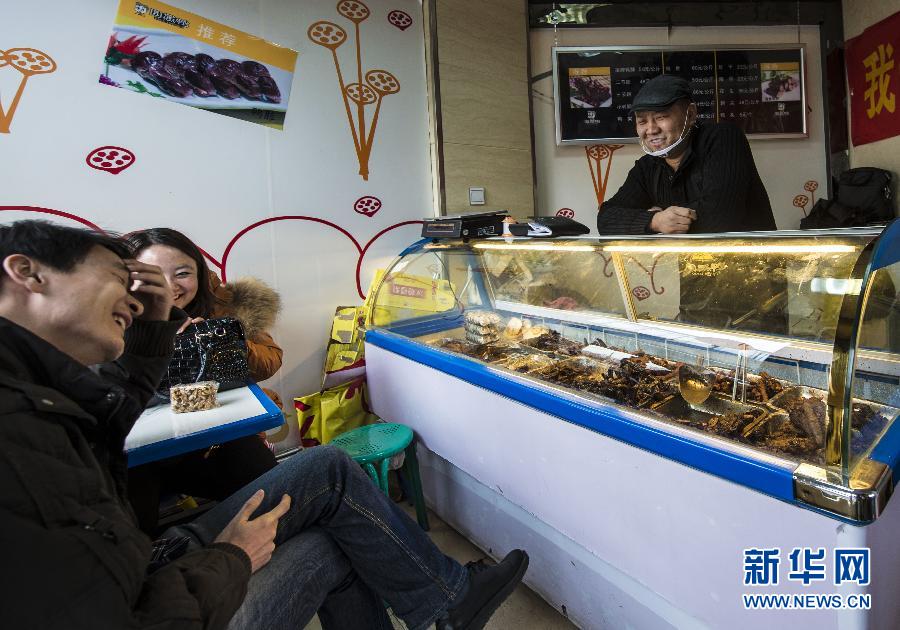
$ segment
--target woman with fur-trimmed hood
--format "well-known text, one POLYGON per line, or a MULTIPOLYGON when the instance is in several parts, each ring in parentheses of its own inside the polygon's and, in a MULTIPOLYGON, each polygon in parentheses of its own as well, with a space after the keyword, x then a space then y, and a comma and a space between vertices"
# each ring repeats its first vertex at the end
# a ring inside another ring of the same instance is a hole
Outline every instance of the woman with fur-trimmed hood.
MULTIPOLYGON (((244 278, 225 284, 210 270, 200 249, 183 234, 168 228, 155 228, 130 234, 128 239, 137 261, 160 266, 173 291, 174 304, 189 315, 182 329, 191 323, 215 317, 231 316, 241 321, 245 331, 251 377, 258 382, 270 378, 282 365, 282 351, 268 332, 274 324, 282 303, 279 294, 257 278, 244 278)), ((226 498, 276 465, 275 458, 262 435, 247 436, 205 449, 129 469, 129 496, 142 529, 152 536, 157 526, 160 496, 171 493, 186 494, 217 500, 226 498)), ((274 391, 264 390, 281 408, 281 400, 274 391)))
MULTIPOLYGON (((211 317, 215 318, 229 316, 240 320, 244 328, 248 350, 248 361, 251 377, 257 382, 267 380, 281 368, 283 352, 267 331, 271 329, 281 308, 281 299, 278 293, 260 280, 251 277, 241 278, 229 284, 223 284, 214 272, 208 271, 210 288, 216 300, 211 317)), ((276 392, 264 388, 265 393, 281 408, 281 400, 276 392)))

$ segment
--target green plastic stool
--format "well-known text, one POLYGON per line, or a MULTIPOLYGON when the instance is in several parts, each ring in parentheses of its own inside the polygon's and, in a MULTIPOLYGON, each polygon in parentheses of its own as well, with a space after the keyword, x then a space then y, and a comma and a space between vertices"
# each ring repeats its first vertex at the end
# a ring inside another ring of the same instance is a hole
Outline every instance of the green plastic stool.
POLYGON ((429 531, 428 518, 423 496, 413 432, 408 426, 394 423, 374 423, 345 433, 329 442, 345 451, 355 461, 360 464, 380 489, 388 495, 388 467, 391 457, 405 450, 405 459, 402 471, 412 486, 418 523, 423 530, 429 531))

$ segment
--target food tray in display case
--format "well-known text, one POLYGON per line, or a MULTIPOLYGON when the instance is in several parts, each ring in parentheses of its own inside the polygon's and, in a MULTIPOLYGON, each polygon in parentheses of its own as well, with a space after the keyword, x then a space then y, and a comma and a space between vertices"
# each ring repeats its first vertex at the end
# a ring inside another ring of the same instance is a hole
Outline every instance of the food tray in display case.
POLYGON ((894 426, 900 404, 900 222, 882 229, 565 239, 424 240, 407 249, 388 269, 372 298, 366 341, 578 425, 789 502, 858 524, 877 519, 892 493, 900 451, 900 427, 894 426), (690 375, 703 376, 698 390, 691 392, 690 375), (405 286, 431 287, 422 291, 402 291, 405 286))

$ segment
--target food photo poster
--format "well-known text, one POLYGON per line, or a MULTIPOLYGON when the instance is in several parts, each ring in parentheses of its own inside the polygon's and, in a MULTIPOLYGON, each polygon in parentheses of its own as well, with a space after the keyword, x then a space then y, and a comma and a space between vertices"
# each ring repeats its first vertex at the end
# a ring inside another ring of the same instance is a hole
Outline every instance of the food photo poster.
POLYGON ((183 104, 278 129, 283 129, 298 52, 239 30, 164 3, 145 0, 121 0, 103 62, 100 83, 183 104))

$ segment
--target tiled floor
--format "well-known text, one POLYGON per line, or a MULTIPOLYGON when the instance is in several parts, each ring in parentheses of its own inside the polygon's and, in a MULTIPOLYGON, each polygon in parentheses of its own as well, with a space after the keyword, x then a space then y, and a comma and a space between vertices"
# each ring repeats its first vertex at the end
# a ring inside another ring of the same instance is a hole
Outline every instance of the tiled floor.
MULTIPOLYGON (((488 630, 571 630, 574 626, 536 594, 521 584, 495 614, 484 628, 488 630)), ((429 511, 430 524, 431 528, 429 534, 437 546, 448 555, 463 563, 485 557, 484 553, 429 511)), ((320 630, 321 627, 316 617, 306 630, 320 630)), ((395 628, 405 628, 401 621, 394 619, 395 628)), ((411 515, 415 516, 412 508, 404 506, 411 515)))

